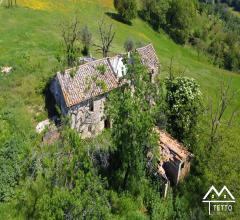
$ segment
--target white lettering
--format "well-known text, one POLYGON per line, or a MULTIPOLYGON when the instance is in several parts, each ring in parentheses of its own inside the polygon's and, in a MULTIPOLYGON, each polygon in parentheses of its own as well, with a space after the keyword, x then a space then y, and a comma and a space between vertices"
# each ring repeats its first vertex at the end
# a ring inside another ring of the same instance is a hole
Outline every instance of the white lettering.
POLYGON ((231 206, 233 205, 228 205, 228 211, 231 212, 232 212, 233 207, 231 206))

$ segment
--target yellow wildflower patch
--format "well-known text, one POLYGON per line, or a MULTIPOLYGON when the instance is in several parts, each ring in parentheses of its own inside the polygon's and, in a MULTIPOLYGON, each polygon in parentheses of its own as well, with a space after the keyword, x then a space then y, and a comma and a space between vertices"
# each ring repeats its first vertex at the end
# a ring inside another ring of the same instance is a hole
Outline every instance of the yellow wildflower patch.
POLYGON ((101 4, 105 7, 109 8, 113 8, 113 0, 98 0, 100 3, 101 4))
POLYGON ((25 7, 26 7, 36 10, 47 10, 51 9, 51 3, 50 5, 49 1, 32 0, 19 0, 18 3, 19 4, 25 7))

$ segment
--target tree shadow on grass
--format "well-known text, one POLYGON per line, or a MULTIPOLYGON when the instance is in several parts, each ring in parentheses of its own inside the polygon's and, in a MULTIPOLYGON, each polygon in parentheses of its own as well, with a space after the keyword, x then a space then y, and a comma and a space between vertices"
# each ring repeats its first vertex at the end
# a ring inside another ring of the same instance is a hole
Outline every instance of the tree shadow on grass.
POLYGON ((117 21, 128 25, 132 25, 132 22, 124 20, 121 16, 120 14, 109 12, 105 12, 106 15, 113 19, 117 21))
MULTIPOLYGON (((146 20, 144 16, 144 11, 143 10, 139 10, 138 12, 138 16, 142 21, 146 22, 152 27, 154 31, 159 32, 159 26, 160 25, 156 24, 156 22, 152 21, 151 22, 146 20)), ((163 30, 165 30, 164 27, 163 28, 162 26, 163 30)))

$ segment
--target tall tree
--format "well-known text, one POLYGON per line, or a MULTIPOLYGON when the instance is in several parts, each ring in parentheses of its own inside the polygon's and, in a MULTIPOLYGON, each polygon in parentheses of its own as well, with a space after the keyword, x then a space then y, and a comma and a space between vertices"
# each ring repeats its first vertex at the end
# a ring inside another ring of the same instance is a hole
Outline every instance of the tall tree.
POLYGON ((101 43, 100 45, 96 44, 95 45, 97 48, 97 50, 102 52, 102 56, 105 57, 107 57, 111 47, 112 47, 112 43, 114 39, 115 35, 115 33, 113 29, 113 25, 111 24, 109 25, 108 26, 102 18, 101 22, 99 22, 98 27, 101 43))
POLYGON ((78 18, 76 17, 69 21, 64 21, 61 25, 61 34, 63 41, 65 57, 66 57, 66 61, 68 66, 73 66, 79 52, 79 47, 78 43, 80 39, 81 35, 80 34, 80 23, 78 18))
MULTIPOLYGON (((226 112, 229 107, 234 101, 239 91, 236 91, 232 90, 231 85, 231 81, 227 82, 223 81, 220 86, 218 93, 217 101, 217 105, 215 109, 214 109, 212 101, 211 101, 209 109, 210 115, 210 125, 211 131, 210 131, 208 147, 210 149, 219 142, 219 136, 218 132, 221 126, 223 118, 226 113, 226 112)), ((232 124, 237 114, 239 114, 239 113, 238 109, 234 109, 231 114, 226 124, 227 124, 229 128, 232 124)))
POLYGON ((166 28, 166 23, 167 25, 166 16, 167 12, 169 8, 169 4, 170 0, 142 0, 142 7, 143 5, 142 11, 142 15, 144 19, 152 25, 154 29, 159 30, 159 28, 167 29, 166 28))
POLYGON ((130 51, 134 50, 135 46, 135 41, 134 43, 133 39, 129 38, 125 40, 127 41, 124 42, 124 50, 125 48, 126 52, 130 52, 130 51))
POLYGON ((121 16, 122 18, 125 22, 129 22, 136 17, 137 13, 137 5, 136 0, 114 0, 114 6, 115 8, 121 16))
POLYGON ((128 70, 126 75, 123 80, 123 82, 128 82, 121 88, 110 95, 110 99, 107 105, 107 112, 112 120, 113 125, 112 130, 112 134, 113 142, 117 148, 116 152, 115 152, 112 166, 114 170, 113 178, 120 188, 127 190, 133 193, 138 193, 141 191, 142 181, 145 177, 146 161, 146 154, 148 150, 154 151, 156 146, 156 135, 153 130, 155 122, 154 117, 154 107, 151 106, 151 100, 155 97, 156 91, 155 86, 151 84, 150 76, 146 68, 141 63, 137 54, 132 54, 131 62, 128 66, 128 70))
POLYGON ((89 55, 89 51, 91 43, 92 43, 92 35, 88 28, 88 26, 86 26, 83 28, 82 29, 80 33, 81 43, 82 41, 83 47, 84 47, 82 51, 83 55, 89 55))
POLYGON ((170 2, 170 6, 167 12, 167 22, 169 26, 169 30, 170 34, 172 37, 177 43, 184 44, 187 40, 189 36, 190 32, 193 22, 196 11, 194 1, 184 0, 173 0, 170 2))
POLYGON ((168 121, 168 130, 178 139, 188 145, 194 144, 195 137, 196 133, 195 131, 199 118, 202 108, 202 94, 200 90, 198 85, 195 80, 187 77, 178 77, 174 78, 171 74, 166 82, 167 92, 166 99, 168 111, 167 115, 168 121))

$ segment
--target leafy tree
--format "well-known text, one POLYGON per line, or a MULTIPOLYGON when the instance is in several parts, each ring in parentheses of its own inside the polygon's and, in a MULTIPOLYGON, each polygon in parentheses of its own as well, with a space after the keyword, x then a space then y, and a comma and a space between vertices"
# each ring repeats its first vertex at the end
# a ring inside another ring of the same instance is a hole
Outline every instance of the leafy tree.
POLYGON ((125 22, 129 22, 136 17, 137 13, 137 5, 136 0, 114 0, 114 6, 115 8, 121 16, 122 18, 125 22))
POLYGON ((10 201, 15 195, 16 187, 18 185, 21 178, 24 174, 24 169, 26 161, 25 159, 28 153, 29 148, 36 140, 33 132, 32 131, 30 119, 27 117, 26 112, 20 110, 19 103, 15 103, 11 106, 1 105, 0 114, 0 140, 1 138, 0 147, 0 202, 10 201))
POLYGON ((196 80, 186 77, 178 77, 174 78, 171 75, 166 82, 167 91, 166 100, 168 107, 168 129, 175 137, 181 141, 185 142, 185 144, 191 144, 192 141, 194 141, 195 131, 196 126, 198 122, 199 116, 202 109, 201 98, 202 100, 202 94, 199 88, 199 85, 194 81, 196 80))
POLYGON ((214 39, 216 40, 213 40, 211 44, 210 44, 208 48, 208 52, 212 55, 213 59, 213 62, 214 64, 220 66, 218 67, 223 67, 224 65, 224 52, 226 48, 227 45, 224 42, 224 41, 218 39, 214 39))
POLYGON ((158 185, 160 180, 158 178, 158 184, 156 181, 154 185, 152 184, 146 185, 144 192, 145 192, 144 203, 148 211, 148 214, 151 220, 168 219, 174 219, 174 214, 173 199, 173 195, 171 191, 171 189, 169 189, 168 196, 167 198, 163 199, 157 189, 156 185, 158 185))
POLYGON ((166 15, 169 8, 169 4, 170 0, 142 0, 143 9, 142 10, 142 17, 152 25, 154 29, 159 30, 159 28, 161 28, 165 29, 167 24, 166 15))
POLYGON ((23 183, 22 188, 19 194, 17 208, 28 219, 110 219, 110 209, 106 192, 103 188, 104 184, 98 175, 96 174, 86 150, 80 139, 78 134, 68 128, 62 132, 62 141, 56 146, 45 147, 45 149, 40 149, 34 152, 30 169, 30 177, 23 183))
POLYGON ((124 43, 124 47, 126 51, 126 52, 130 52, 130 51, 134 50, 135 46, 135 44, 133 40, 134 39, 128 38, 124 43))
POLYGON ((84 55, 88 56, 89 54, 90 44, 91 46, 92 40, 92 35, 88 28, 88 26, 86 26, 83 28, 82 29, 80 33, 81 43, 82 41, 83 47, 84 47, 82 51, 83 55, 84 55))
POLYGON ((79 47, 78 43, 81 38, 80 31, 80 26, 79 19, 76 17, 69 21, 64 21, 61 25, 61 34, 63 41, 64 50, 64 54, 66 59, 66 62, 68 66, 73 66, 76 60, 79 53, 79 47))
POLYGON ((177 43, 184 44, 187 40, 189 36, 191 29, 193 21, 193 19, 196 13, 196 10, 195 5, 193 1, 185 0, 173 0, 170 2, 170 6, 167 12, 167 22, 169 26, 169 32, 171 36, 177 43))
POLYGON ((97 48, 97 50, 102 52, 102 56, 105 57, 107 57, 111 47, 112 47, 112 43, 114 39, 115 35, 115 33, 113 29, 113 24, 107 25, 103 19, 100 23, 99 21, 98 28, 101 41, 101 44, 95 44, 95 45, 97 48))
POLYGON ((196 11, 195 1, 181 0, 180 1, 174 0, 142 0, 143 7, 141 13, 142 17, 152 25, 155 30, 159 30, 161 28, 165 29, 177 43, 183 44, 187 41, 189 36, 196 11))
POLYGON ((155 122, 154 117, 155 110, 151 105, 151 100, 155 97, 156 91, 155 86, 151 84, 150 77, 147 69, 141 63, 137 54, 133 54, 131 58, 131 64, 128 64, 127 73, 123 81, 128 82, 121 88, 110 95, 110 99, 107 105, 107 113, 112 120, 112 136, 113 142, 117 149, 113 157, 112 163, 113 175, 111 179, 120 189, 127 190, 134 194, 137 194, 141 192, 143 181, 145 177, 146 165, 146 154, 148 149, 154 151, 156 146, 156 136, 153 130, 155 122))

